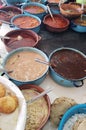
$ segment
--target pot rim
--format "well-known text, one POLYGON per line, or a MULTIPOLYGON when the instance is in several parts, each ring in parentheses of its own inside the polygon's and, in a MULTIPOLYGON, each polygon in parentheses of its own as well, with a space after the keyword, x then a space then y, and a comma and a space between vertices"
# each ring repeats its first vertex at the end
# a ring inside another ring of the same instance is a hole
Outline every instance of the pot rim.
MULTIPOLYGON (((49 56, 49 62, 51 58, 54 53, 60 50, 67 49, 68 50, 72 50, 80 54, 85 58, 86 58, 86 55, 80 51, 76 49, 67 47, 60 47, 62 48, 55 49, 49 56)), ((83 78, 75 79, 65 78, 65 77, 60 75, 60 74, 55 72, 55 71, 52 67, 51 65, 50 68, 57 76, 58 76, 66 80, 73 81, 73 82, 80 81, 86 78, 86 76, 82 77, 83 78)))

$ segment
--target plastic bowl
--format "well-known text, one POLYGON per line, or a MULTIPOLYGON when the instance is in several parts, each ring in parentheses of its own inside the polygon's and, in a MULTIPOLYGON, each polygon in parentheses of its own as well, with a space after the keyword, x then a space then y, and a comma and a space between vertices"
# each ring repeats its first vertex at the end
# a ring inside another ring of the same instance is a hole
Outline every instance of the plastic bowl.
POLYGON ((26 14, 30 13, 28 14, 32 14, 39 17, 40 19, 44 19, 43 18, 46 14, 47 10, 47 7, 43 4, 36 2, 30 2, 27 4, 25 4, 21 7, 24 13, 26 14))
POLYGON ((61 120, 59 125, 58 130, 63 130, 65 124, 73 115, 78 114, 86 114, 86 104, 80 104, 76 105, 67 110, 65 114, 63 116, 61 120))
POLYGON ((32 47, 36 46, 39 41, 41 38, 38 34, 31 30, 27 30, 17 29, 18 30, 14 30, 9 32, 4 36, 10 37, 12 39, 2 39, 3 43, 4 43, 7 50, 9 52, 15 49, 22 47, 32 47), (18 40, 18 36, 21 36, 22 37, 21 40, 18 40))
POLYGON ((3 62, 3 67, 6 67, 7 62, 10 58, 12 59, 14 59, 10 62, 14 64, 9 67, 8 68, 12 70, 12 69, 12 68, 10 68, 14 66, 15 69, 14 70, 13 68, 14 72, 13 70, 14 74, 14 76, 13 76, 9 74, 13 74, 12 73, 8 73, 8 72, 5 73, 11 81, 13 81, 16 85, 20 85, 28 83, 29 84, 37 84, 37 85, 41 83, 45 78, 47 74, 49 66, 44 65, 39 63, 35 61, 35 58, 39 58, 39 57, 43 59, 48 62, 48 58, 46 54, 40 50, 32 47, 21 47, 23 48, 19 48, 12 51, 6 56, 3 62), (17 63, 17 61, 20 61, 15 59, 18 58, 19 58, 21 63, 17 63), (16 68, 15 68, 15 64, 18 66, 16 68), (15 73, 17 74, 17 77, 15 77, 15 73), (17 70, 19 71, 16 71, 16 69, 17 68, 18 68, 17 70), (17 57, 14 56, 16 55, 17 57), (22 74, 19 74, 20 73, 22 74))
POLYGON ((28 30, 32 30, 36 32, 37 34, 40 30, 41 22, 40 18, 34 15, 28 14, 22 14, 15 16, 11 19, 11 23, 14 27, 16 29, 21 29, 28 30), (34 24, 33 25, 33 23, 34 23, 34 24))

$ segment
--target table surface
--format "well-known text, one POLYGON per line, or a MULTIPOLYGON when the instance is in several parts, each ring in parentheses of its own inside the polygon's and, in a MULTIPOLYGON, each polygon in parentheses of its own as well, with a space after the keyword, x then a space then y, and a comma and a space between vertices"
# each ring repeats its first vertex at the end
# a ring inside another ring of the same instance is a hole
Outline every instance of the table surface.
MULTIPOLYGON (((62 47, 71 47, 77 49, 81 51, 85 54, 86 54, 86 33, 79 33, 75 32, 70 29, 67 30, 67 31, 60 33, 53 33, 49 32, 44 28, 42 26, 42 28, 39 34, 41 36, 41 40, 40 41, 37 45, 36 47, 41 50, 44 51, 49 57, 49 55, 54 49, 62 47)), ((48 93, 48 95, 50 98, 51 103, 57 98, 62 96, 69 97, 75 99, 77 103, 86 103, 86 80, 84 80, 84 84, 83 86, 78 88, 74 87, 67 87, 61 86, 53 81, 51 77, 50 78, 49 73, 46 77, 46 78, 39 86, 45 89, 45 90, 51 87, 54 88, 52 92, 48 93)), ((3 24, 3 25, 0 30, 0 35, 3 35, 4 36, 8 31, 13 30, 7 25, 3 24)), ((7 53, 4 45, 2 41, 0 39, 0 54, 3 56, 5 56, 7 53), (4 55, 1 54, 3 53, 4 55)), ((57 130, 57 129, 52 127, 50 121, 48 121, 48 122, 42 130, 57 130)))

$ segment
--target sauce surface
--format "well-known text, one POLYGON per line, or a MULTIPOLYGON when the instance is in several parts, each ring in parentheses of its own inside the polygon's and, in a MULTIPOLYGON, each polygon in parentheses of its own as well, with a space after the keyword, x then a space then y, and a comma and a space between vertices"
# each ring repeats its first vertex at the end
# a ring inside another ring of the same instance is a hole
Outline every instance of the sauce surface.
POLYGON ((27 51, 21 51, 23 52, 18 52, 10 57, 7 61, 5 67, 7 70, 13 70, 13 72, 8 74, 13 78, 17 80, 24 81, 31 81, 36 79, 43 75, 46 71, 47 70, 47 66, 43 64, 41 64, 35 61, 35 58, 39 58, 40 59, 45 60, 45 58, 39 54, 35 52, 27 51))
POLYGON ((14 24, 15 25, 21 28, 32 28, 36 27, 40 24, 38 20, 32 17, 27 16, 24 16, 16 18, 13 22, 14 24))
POLYGON ((82 78, 86 76, 86 58, 80 54, 74 51, 70 50, 67 50, 66 49, 58 51, 52 55, 51 60, 52 61, 50 61, 52 65, 51 65, 52 67, 55 71, 56 72, 62 76, 67 79, 78 79, 82 78))
POLYGON ((42 7, 38 6, 29 6, 25 7, 25 10, 31 13, 38 14, 39 13, 43 13, 45 11, 42 7))

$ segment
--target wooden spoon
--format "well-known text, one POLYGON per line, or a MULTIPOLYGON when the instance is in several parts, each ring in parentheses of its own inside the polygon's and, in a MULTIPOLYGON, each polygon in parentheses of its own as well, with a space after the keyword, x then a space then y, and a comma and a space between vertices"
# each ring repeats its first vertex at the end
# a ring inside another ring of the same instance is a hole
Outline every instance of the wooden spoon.
POLYGON ((47 8, 50 15, 53 21, 54 23, 55 21, 55 20, 52 13, 51 12, 50 8, 47 4, 47 8))

